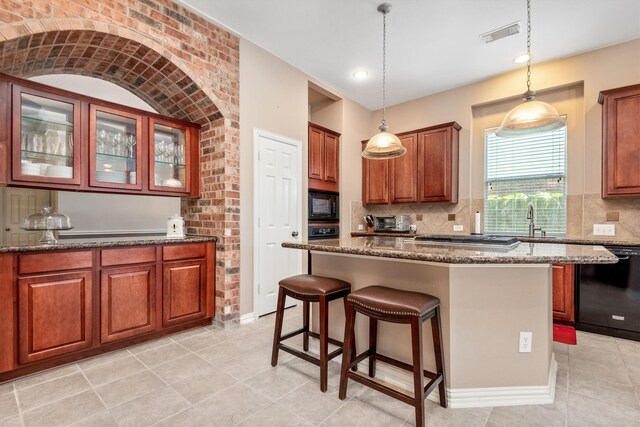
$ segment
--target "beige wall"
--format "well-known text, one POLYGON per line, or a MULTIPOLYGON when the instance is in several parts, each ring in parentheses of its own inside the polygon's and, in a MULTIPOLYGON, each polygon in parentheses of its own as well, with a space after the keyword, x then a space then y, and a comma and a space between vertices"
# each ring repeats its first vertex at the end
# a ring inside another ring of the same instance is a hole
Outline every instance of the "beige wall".
MULTIPOLYGON (((350 166, 355 154, 353 147, 359 149, 359 141, 367 136, 371 112, 351 101, 342 99, 313 111, 310 116, 308 101, 309 81, 341 98, 339 94, 274 56, 247 40, 240 39, 240 112, 241 118, 240 138, 241 142, 240 151, 241 174, 240 178, 241 196, 240 257, 240 315, 253 312, 253 261, 254 242, 253 227, 254 221, 253 208, 253 168, 253 133, 256 128, 284 136, 302 142, 302 178, 303 190, 301 197, 303 222, 301 226, 301 234, 306 237, 307 155, 307 124, 310 118, 316 123, 341 133, 341 172, 349 168, 358 170, 358 182, 360 182, 360 160, 358 156, 355 168, 350 166)), ((360 199, 360 186, 351 186, 341 178, 340 187, 350 199, 360 199)), ((343 203, 341 211, 342 218, 349 218, 349 205, 343 203)), ((346 221, 345 232, 349 232, 349 221, 346 221)))
MULTIPOLYGON (((534 65, 532 72, 532 87, 540 93, 540 99, 551 102, 569 118, 569 146, 568 207, 572 223, 568 229, 570 236, 590 236, 593 223, 604 223, 606 210, 620 211, 620 218, 618 238, 640 238, 640 224, 637 220, 637 204, 599 199, 601 176, 601 107, 597 102, 599 91, 640 83, 640 39, 626 43, 552 62, 534 65)), ((483 159, 481 134, 485 127, 497 126, 506 111, 518 104, 520 95, 526 89, 524 69, 387 108, 386 116, 393 132, 400 132, 456 120, 462 127, 460 134, 460 200, 458 208, 445 205, 416 205, 383 209, 374 207, 373 212, 398 213, 424 214, 428 217, 422 231, 452 232, 453 222, 447 222, 446 214, 457 212, 456 222, 465 225, 465 233, 469 231, 472 219, 471 212, 482 208, 483 159), (428 223, 434 225, 427 230, 428 223)), ((364 210, 358 207, 359 199, 353 199, 353 220, 352 229, 356 229, 364 210)), ((342 174, 353 187, 359 185, 360 177, 354 170, 342 174)), ((380 110, 374 114, 373 128, 380 115, 380 110)))

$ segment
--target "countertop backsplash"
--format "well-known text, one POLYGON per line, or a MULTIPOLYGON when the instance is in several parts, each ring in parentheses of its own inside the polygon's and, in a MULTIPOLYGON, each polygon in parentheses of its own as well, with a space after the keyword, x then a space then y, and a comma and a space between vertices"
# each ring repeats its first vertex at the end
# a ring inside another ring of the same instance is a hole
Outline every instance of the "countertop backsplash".
MULTIPOLYGON (((365 231, 364 216, 368 214, 381 216, 407 214, 411 216, 411 223, 417 226, 416 234, 468 234, 473 232, 474 212, 479 211, 483 213, 484 199, 460 199, 457 204, 407 204, 363 206, 360 201, 352 201, 351 206, 351 231, 358 231, 358 225, 363 225, 365 231), (462 225, 464 229, 458 232, 453 230, 453 225, 462 225), (455 219, 449 220, 449 214, 455 215, 455 219), (422 214, 422 220, 417 219, 422 214)), ((593 238, 593 224, 615 224, 616 236, 595 236, 599 239, 606 240, 640 240, 640 198, 614 199, 602 199, 599 194, 567 195, 567 238, 593 238), (618 221, 606 221, 608 212, 618 217, 618 221)))

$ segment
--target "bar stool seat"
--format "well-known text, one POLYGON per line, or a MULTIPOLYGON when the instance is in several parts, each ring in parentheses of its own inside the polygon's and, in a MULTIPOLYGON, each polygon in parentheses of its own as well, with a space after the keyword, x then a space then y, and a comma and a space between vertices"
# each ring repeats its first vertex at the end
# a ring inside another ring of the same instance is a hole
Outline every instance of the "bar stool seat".
POLYGON ((347 296, 352 288, 350 283, 339 279, 308 274, 302 274, 283 279, 279 282, 279 286, 275 328, 273 341, 271 365, 276 367, 280 349, 320 367, 320 388, 323 393, 327 390, 328 374, 328 361, 343 353, 343 342, 328 337, 328 314, 329 302, 347 296), (303 327, 283 335, 282 330, 285 307, 286 296, 303 301, 303 327), (319 334, 309 330, 309 311, 311 302, 317 302, 319 306, 319 334), (282 342, 299 334, 303 334, 303 352, 288 346, 282 342), (309 336, 320 340, 320 357, 316 358, 304 352, 309 350, 309 336), (329 343, 339 347, 329 354, 328 348, 329 343))
POLYGON ((349 378, 415 407, 416 426, 424 426, 425 421, 424 408, 424 398, 438 386, 440 405, 447 408, 444 364, 440 314, 440 300, 434 296, 417 292, 404 291, 382 286, 370 286, 352 292, 347 296, 345 305, 346 317, 344 340, 344 351, 341 370, 339 398, 345 400, 349 378), (377 352, 378 320, 411 325, 411 341, 412 365, 381 354, 377 352), (386 363, 413 373, 413 394, 402 392, 395 387, 375 379, 376 361, 386 363), (430 319, 435 357, 436 372, 430 372, 423 369, 423 345, 422 328, 423 322, 430 319), (369 317, 369 348, 357 356, 355 349, 355 322, 356 312, 369 317), (368 376, 356 371, 357 364, 367 358, 369 359, 369 369, 368 376), (424 377, 430 380, 425 384, 424 377))
POLYGON ((406 315, 421 316, 432 310, 440 304, 439 299, 433 296, 419 292, 401 291, 382 286, 370 286, 354 292, 348 296, 348 301, 363 307, 382 314, 395 315, 406 315))
POLYGON ((332 294, 336 292, 346 291, 350 291, 351 287, 350 283, 342 280, 328 277, 318 276, 307 274, 299 274, 301 275, 292 276, 284 279, 279 282, 279 285, 291 292, 301 295, 318 296, 332 294))

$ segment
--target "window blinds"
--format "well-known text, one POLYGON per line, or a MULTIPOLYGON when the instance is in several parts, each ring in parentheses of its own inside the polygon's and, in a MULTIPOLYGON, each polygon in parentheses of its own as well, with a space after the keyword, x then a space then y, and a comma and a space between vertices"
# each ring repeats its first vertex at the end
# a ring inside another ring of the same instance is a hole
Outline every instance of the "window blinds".
POLYGON ((535 214, 534 219, 537 227, 542 227, 547 233, 565 235, 566 231, 566 185, 567 165, 566 161, 567 143, 566 127, 556 131, 513 138, 501 138, 495 135, 495 129, 486 129, 485 134, 485 205, 484 228, 486 233, 527 233, 529 220, 526 219, 527 206, 533 203, 535 214))

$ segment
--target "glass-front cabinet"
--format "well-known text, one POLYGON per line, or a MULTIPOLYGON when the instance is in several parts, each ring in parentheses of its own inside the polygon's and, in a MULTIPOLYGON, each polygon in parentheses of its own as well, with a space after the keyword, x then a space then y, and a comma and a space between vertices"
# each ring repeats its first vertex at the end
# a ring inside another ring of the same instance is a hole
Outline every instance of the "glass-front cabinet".
POLYGON ((13 135, 12 178, 17 181, 45 182, 54 184, 77 185, 81 184, 80 161, 80 101, 69 98, 26 88, 16 85, 13 91, 13 135))
POLYGON ((90 187, 98 187, 134 189, 142 189, 143 178, 142 174, 143 144, 144 139, 143 130, 143 117, 140 115, 91 104, 90 109, 89 142, 90 149, 89 166, 90 187))
POLYGON ((181 123, 151 118, 149 124, 150 137, 149 156, 150 167, 149 180, 149 189, 154 190, 180 192, 189 192, 190 186, 190 129, 181 123))

